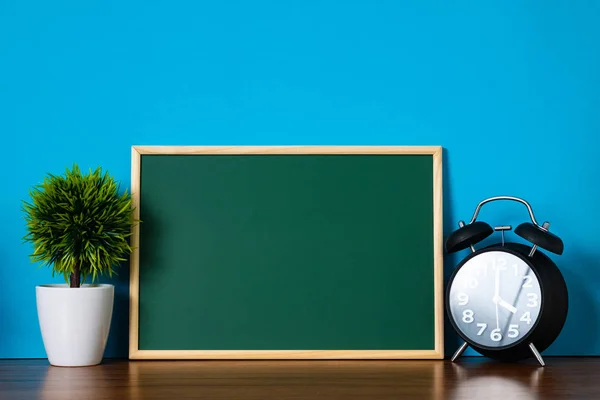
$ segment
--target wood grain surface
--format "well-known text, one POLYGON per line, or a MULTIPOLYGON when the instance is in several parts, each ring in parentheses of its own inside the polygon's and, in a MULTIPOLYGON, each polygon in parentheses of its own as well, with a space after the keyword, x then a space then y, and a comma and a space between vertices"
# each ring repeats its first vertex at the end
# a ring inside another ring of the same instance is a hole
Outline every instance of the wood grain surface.
POLYGON ((99 366, 83 368, 66 368, 50 367, 46 360, 0 360, 0 399, 97 400, 126 399, 270 399, 287 400, 322 399, 367 400, 432 399, 595 399, 600 398, 600 358, 545 358, 548 365, 543 369, 531 361, 517 364, 504 364, 477 358, 464 358, 455 364, 445 361, 131 361, 107 361, 99 366))

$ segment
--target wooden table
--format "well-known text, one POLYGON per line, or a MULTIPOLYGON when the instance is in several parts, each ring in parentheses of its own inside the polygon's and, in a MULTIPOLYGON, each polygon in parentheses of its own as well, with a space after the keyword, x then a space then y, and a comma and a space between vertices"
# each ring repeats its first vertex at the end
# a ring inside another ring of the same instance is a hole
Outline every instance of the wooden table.
POLYGON ((456 365, 446 361, 247 361, 145 361, 107 360, 101 366, 82 368, 66 368, 50 367, 46 360, 0 360, 0 399, 90 400, 165 399, 271 399, 284 400, 325 399, 364 400, 439 399, 600 399, 600 358, 556 358, 546 357, 547 367, 541 368, 533 361, 517 364, 502 364, 479 358, 463 358, 456 365))

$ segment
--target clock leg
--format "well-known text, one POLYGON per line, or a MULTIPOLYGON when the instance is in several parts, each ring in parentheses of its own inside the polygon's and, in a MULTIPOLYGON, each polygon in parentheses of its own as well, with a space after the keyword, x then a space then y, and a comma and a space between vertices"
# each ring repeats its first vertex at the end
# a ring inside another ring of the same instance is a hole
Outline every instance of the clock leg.
POLYGON ((453 362, 459 357, 461 356, 468 346, 468 342, 464 342, 458 349, 452 357, 451 360, 453 362))
POLYGON ((545 363, 542 357, 532 342, 531 344, 530 342, 529 346, 531 350, 535 357, 542 367, 545 366, 545 363))

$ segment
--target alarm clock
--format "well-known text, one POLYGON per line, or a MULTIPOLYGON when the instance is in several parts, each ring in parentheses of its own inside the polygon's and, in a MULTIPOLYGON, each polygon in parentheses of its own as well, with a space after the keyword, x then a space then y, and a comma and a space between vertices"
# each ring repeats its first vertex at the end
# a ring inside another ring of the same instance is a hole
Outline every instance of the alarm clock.
POLYGON ((464 341, 452 358, 453 362, 470 346, 484 356, 503 361, 518 361, 534 356, 543 367, 544 362, 540 354, 553 343, 564 326, 568 309, 568 294, 565 281, 557 266, 541 249, 560 255, 564 248, 562 240, 549 231, 549 223, 538 224, 530 204, 521 198, 509 196, 499 196, 486 199, 479 203, 469 224, 459 221, 459 228, 447 238, 445 245, 448 254, 469 248, 472 252, 458 264, 449 281, 446 296, 446 306, 450 323, 464 341), (501 200, 514 201, 526 206, 531 221, 519 225, 513 232, 532 245, 505 242, 505 232, 511 230, 512 226, 500 226, 493 228, 488 224, 477 219, 482 206, 488 203, 501 200), (491 235, 496 231, 501 231, 502 242, 476 250, 475 245, 491 235))

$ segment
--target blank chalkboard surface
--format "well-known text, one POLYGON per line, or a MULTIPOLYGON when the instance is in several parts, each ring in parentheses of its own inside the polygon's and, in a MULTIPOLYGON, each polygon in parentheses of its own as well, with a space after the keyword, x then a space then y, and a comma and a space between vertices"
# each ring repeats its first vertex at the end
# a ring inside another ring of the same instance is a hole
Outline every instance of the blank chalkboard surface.
POLYGON ((130 355, 131 359, 226 358, 443 358, 442 346, 441 147, 162 147, 142 146, 132 148, 132 190, 135 206, 134 217, 143 220, 134 230, 131 274, 130 355))

